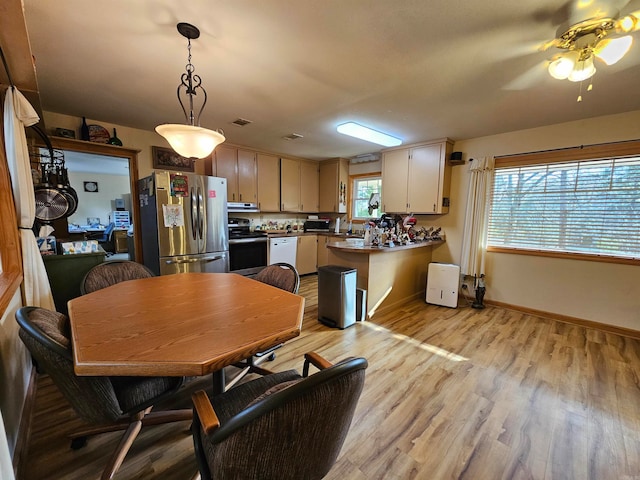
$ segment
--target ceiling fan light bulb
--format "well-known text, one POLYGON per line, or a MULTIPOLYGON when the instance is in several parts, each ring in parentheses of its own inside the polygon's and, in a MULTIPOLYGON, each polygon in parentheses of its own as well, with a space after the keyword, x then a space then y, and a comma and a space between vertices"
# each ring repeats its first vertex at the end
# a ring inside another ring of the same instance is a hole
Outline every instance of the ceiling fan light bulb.
POLYGON ((567 78, 573 70, 575 65, 575 60, 570 57, 565 55, 560 57, 549 64, 548 70, 550 75, 554 78, 562 80, 567 78))
POLYGON ((579 82, 587 79, 591 77, 596 73, 596 69, 593 62, 593 58, 592 56, 582 61, 577 63, 574 69, 567 78, 573 82, 579 82))
POLYGON ((613 65, 623 58, 629 50, 633 42, 631 35, 626 35, 626 36, 615 38, 604 39, 597 44, 594 50, 594 54, 608 65, 613 65))
POLYGON ((634 16, 632 15, 628 15, 623 18, 620 21, 618 25, 619 25, 620 30, 627 33, 633 31, 638 23, 638 19, 634 16))

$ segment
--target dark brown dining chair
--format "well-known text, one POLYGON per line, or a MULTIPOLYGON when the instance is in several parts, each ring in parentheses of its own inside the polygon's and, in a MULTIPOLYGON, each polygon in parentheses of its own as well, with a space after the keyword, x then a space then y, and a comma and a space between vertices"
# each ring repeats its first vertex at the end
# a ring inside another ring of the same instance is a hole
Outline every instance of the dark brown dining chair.
POLYGON ((292 265, 283 262, 279 262, 266 267, 257 274, 254 278, 256 280, 276 287, 297 294, 299 289, 300 279, 298 272, 292 265))
POLYGON ((193 394, 194 411, 192 428, 196 458, 202 480, 256 479, 267 480, 305 479, 310 480, 323 478, 333 466, 345 441, 364 383, 367 361, 363 358, 351 358, 332 365, 315 353, 306 354, 302 377, 294 370, 267 375, 243 384, 210 399, 202 389, 193 394), (316 365, 321 371, 308 376, 310 364, 316 365))
POLYGON ((71 349, 69 320, 66 315, 43 308, 29 306, 18 309, 16 319, 20 327, 19 336, 31 354, 39 372, 48 374, 79 417, 91 425, 70 435, 72 448, 77 449, 85 445, 88 437, 96 434, 120 430, 126 431, 106 465, 101 478, 111 479, 120 466, 143 425, 155 425, 192 419, 191 409, 151 412, 156 403, 175 394, 185 380, 181 377, 87 377, 75 375, 71 349))
MULTIPOLYGON (((294 266, 284 262, 279 262, 266 267, 253 277, 253 279, 261 282, 292 293, 297 294, 299 289, 300 281, 300 277, 294 266)), ((267 359, 273 361, 276 355, 275 351, 283 346, 283 344, 278 344, 247 359, 233 365, 233 367, 241 369, 225 386, 227 390, 233 387, 249 373, 256 373, 263 374, 259 366, 267 359)))
POLYGON ((83 279, 80 286, 80 290, 83 295, 89 293, 96 291, 121 282, 129 280, 153 277, 153 272, 145 266, 139 263, 127 260, 119 260, 105 262, 95 266, 89 270, 83 279))

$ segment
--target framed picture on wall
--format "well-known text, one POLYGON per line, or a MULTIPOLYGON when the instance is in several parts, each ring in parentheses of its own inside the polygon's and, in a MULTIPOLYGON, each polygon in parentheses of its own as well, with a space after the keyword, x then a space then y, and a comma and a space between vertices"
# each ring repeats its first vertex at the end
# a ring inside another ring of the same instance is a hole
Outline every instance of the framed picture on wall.
POLYGON ((152 152, 153 168, 155 169, 172 170, 190 172, 194 172, 194 163, 192 159, 181 156, 171 149, 160 147, 152 146, 152 152))

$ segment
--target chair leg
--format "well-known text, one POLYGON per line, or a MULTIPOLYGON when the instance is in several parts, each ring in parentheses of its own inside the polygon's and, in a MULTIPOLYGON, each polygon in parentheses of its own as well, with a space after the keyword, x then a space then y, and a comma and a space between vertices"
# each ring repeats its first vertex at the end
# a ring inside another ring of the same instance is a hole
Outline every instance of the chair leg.
POLYGON ((151 411, 152 407, 149 408, 135 416, 119 443, 116 449, 109 460, 105 468, 101 477, 101 480, 108 480, 112 479, 116 472, 123 462, 133 442, 139 433, 142 427, 142 419, 147 413, 151 411))

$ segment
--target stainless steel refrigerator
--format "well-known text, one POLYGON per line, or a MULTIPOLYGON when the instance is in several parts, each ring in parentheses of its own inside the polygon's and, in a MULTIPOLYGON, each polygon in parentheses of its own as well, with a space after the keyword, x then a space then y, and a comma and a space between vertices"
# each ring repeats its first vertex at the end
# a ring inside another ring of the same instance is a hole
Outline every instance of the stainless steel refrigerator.
POLYGON ((188 173, 161 171, 139 180, 140 226, 144 264, 158 275, 188 272, 229 272, 229 250, 227 216, 227 182, 225 178, 212 177, 188 173))

